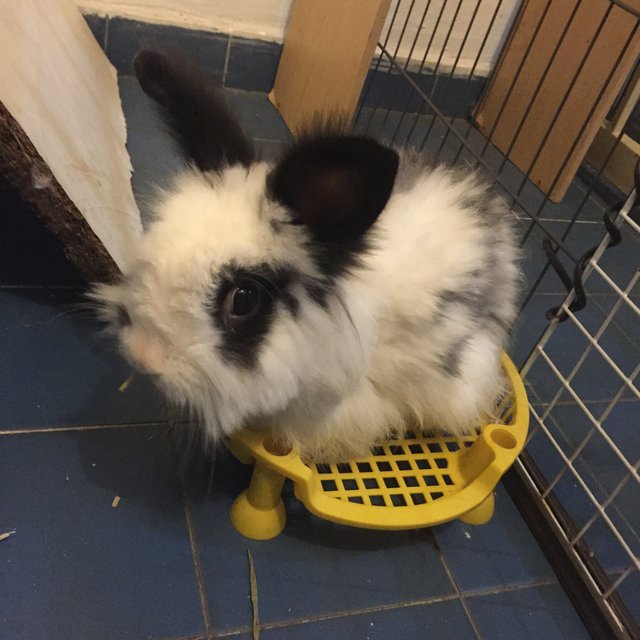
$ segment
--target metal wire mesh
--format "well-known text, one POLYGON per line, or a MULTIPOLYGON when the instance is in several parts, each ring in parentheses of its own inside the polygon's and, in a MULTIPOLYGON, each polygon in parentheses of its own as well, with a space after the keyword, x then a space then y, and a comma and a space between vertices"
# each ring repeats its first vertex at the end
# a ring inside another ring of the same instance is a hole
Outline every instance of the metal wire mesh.
POLYGON ((598 162, 583 162, 561 202, 553 202, 549 196, 584 135, 589 121, 610 89, 622 59, 638 43, 640 16, 634 8, 615 0, 572 0, 564 5, 568 11, 566 25, 537 78, 511 140, 501 152, 491 141, 536 42, 545 35, 545 19, 558 3, 538 1, 540 13, 491 129, 480 132, 473 113, 503 50, 505 40, 528 3, 514 0, 395 0, 392 4, 355 118, 355 126, 397 145, 415 147, 446 162, 476 167, 488 175, 512 206, 526 254, 525 267, 526 288, 512 350, 528 388, 533 428, 518 470, 555 526, 555 532, 575 563, 579 564, 589 591, 607 614, 613 634, 622 638, 640 637, 640 329, 640 220, 634 192, 624 193, 609 181, 610 168, 627 132, 624 126, 617 131, 607 152, 598 162), (633 22, 600 90, 589 97, 588 114, 575 135, 550 187, 543 192, 535 186, 531 173, 582 75, 592 62, 590 54, 609 19, 624 11, 633 22), (510 159, 545 82, 554 69, 571 24, 579 19, 587 3, 599 4, 601 10, 582 60, 567 82, 544 133, 526 166, 517 167, 510 159), (620 233, 620 246, 610 246, 620 233), (554 273, 553 263, 561 270, 560 277, 554 273))

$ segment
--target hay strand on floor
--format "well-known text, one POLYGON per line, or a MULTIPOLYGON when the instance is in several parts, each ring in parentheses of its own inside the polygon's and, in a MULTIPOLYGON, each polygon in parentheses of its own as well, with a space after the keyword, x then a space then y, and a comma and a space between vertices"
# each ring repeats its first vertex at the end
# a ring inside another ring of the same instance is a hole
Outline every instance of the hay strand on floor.
POLYGON ((252 640, 259 640, 260 631, 259 614, 258 597, 257 580, 253 558, 250 550, 247 550, 248 555, 250 574, 250 591, 252 607, 252 640))
POLYGON ((123 393, 127 389, 133 379, 135 374, 131 374, 118 388, 118 392, 123 393))

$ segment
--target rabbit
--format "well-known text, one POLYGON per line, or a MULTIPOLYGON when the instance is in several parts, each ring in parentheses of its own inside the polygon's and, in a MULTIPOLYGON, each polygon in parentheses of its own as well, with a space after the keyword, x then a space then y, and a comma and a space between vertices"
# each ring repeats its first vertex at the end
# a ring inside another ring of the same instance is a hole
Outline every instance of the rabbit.
POLYGON ((473 433, 492 408, 504 382, 499 360, 515 318, 520 276, 518 251, 508 207, 475 173, 432 163, 413 153, 390 148, 369 137, 350 133, 336 118, 300 134, 276 163, 260 162, 248 139, 216 90, 199 70, 147 49, 136 56, 133 66, 142 89, 154 100, 190 164, 161 197, 128 272, 117 283, 96 285, 92 295, 117 337, 124 356, 138 369, 150 375, 171 402, 191 407, 210 441, 218 442, 243 428, 270 429, 277 439, 296 447, 307 461, 337 461, 366 455, 374 444, 413 425, 455 436, 473 433))

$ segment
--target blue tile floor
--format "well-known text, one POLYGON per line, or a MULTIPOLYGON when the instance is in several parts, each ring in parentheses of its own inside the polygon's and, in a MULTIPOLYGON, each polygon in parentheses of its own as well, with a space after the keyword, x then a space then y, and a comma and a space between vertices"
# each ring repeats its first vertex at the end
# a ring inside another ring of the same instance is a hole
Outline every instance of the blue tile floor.
MULTIPOLYGON (((130 372, 78 305, 82 300, 82 282, 66 263, 54 241, 42 229, 6 185, 0 187, 2 217, 0 237, 7 250, 0 253, 0 353, 0 533, 16 531, 0 543, 0 635, 7 640, 71 640, 251 638, 251 613, 248 550, 253 554, 257 579, 262 637, 266 639, 499 639, 587 639, 587 633, 538 546, 502 486, 497 488, 495 517, 481 528, 455 522, 430 530, 388 533, 350 529, 319 520, 305 511, 286 486, 288 524, 282 535, 269 542, 251 542, 234 531, 227 517, 232 500, 248 483, 248 470, 221 450, 211 471, 206 463, 182 464, 176 443, 179 426, 170 428, 163 402, 151 385, 137 377, 123 393, 118 389, 130 372)), ((148 103, 131 78, 124 77, 121 86, 134 168, 134 189, 146 217, 154 184, 165 184, 178 164, 171 145, 151 119, 148 103)), ((265 156, 276 153, 288 134, 264 94, 229 92, 229 98, 265 156)), ((549 290, 536 297, 530 309, 545 309, 560 291, 549 290)), ((516 350, 535 334, 518 333, 516 350)))

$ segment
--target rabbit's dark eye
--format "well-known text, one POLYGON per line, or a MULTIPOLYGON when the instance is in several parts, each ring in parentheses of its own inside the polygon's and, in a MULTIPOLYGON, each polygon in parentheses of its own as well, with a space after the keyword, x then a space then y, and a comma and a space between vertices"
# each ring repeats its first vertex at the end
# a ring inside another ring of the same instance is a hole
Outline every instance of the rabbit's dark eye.
POLYGON ((270 295, 261 284, 254 280, 245 278, 230 289, 225 298, 222 307, 222 316, 225 326, 235 332, 239 332, 252 326, 255 320, 263 315, 270 307, 270 295))
POLYGON ((247 316, 256 309, 260 302, 260 298, 261 296, 259 287, 252 285, 246 285, 234 289, 231 302, 231 314, 235 316, 247 316))
POLYGON ((283 268, 275 269, 266 265, 257 265, 250 270, 230 264, 219 270, 219 279, 213 296, 206 302, 205 311, 210 314, 219 337, 216 349, 225 361, 241 367, 249 367, 255 364, 259 356, 261 346, 278 314, 289 313, 296 315, 298 308, 298 302, 289 289, 297 272, 283 268))

